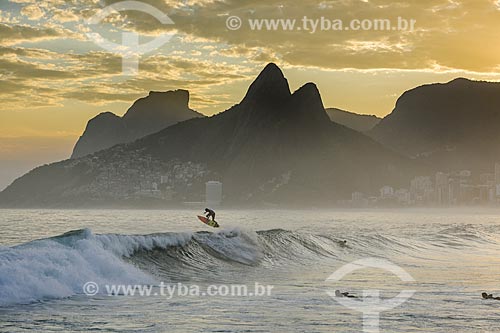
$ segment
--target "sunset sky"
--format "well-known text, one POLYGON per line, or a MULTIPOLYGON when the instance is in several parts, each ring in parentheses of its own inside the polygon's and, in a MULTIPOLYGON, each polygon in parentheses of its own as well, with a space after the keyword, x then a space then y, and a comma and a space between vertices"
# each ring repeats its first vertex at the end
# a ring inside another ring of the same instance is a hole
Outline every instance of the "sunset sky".
POLYGON ((89 25, 87 20, 104 8, 119 1, 79 0, 0 0, 0 189, 35 165, 68 158, 73 146, 90 118, 106 110, 122 115, 133 101, 153 90, 188 89, 191 93, 191 108, 208 115, 220 112, 239 102, 252 80, 268 62, 275 62, 283 69, 293 90, 312 80, 318 85, 326 107, 337 107, 359 113, 383 116, 391 112, 398 97, 406 90, 425 83, 446 82, 456 77, 496 81, 500 79, 500 0, 431 0, 409 1, 347 0, 328 1, 247 0, 143 0, 168 15, 174 24, 165 25, 146 13, 127 11, 110 15, 99 25, 89 25), (341 19, 347 22, 353 19, 389 19, 395 23, 399 17, 416 20, 414 31, 281 31, 251 31, 247 19, 301 19, 305 16, 312 19, 341 19), (122 75, 122 55, 101 49, 85 33, 95 32, 107 39, 120 43, 122 31, 139 32, 142 44, 166 33, 174 35, 167 44, 141 57, 138 75, 122 75), (238 30, 229 30, 225 24, 229 16, 240 16, 244 25, 238 30))

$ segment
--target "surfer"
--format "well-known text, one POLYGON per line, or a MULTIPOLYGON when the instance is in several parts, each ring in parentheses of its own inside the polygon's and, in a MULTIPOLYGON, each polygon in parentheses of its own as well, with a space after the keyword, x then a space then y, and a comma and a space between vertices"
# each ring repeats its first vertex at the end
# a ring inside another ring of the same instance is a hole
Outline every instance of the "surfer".
POLYGON ((485 292, 483 292, 482 295, 483 299, 487 299, 500 300, 500 297, 493 297, 493 295, 492 294, 488 294, 485 292))
POLYGON ((210 219, 211 216, 213 222, 214 220, 215 222, 215 216, 216 216, 215 212, 211 209, 207 208, 205 208, 205 212, 207 219, 210 219))
POLYGON ((347 292, 340 292, 339 290, 335 290, 335 296, 340 298, 341 297, 353 298, 357 298, 358 297, 347 292))

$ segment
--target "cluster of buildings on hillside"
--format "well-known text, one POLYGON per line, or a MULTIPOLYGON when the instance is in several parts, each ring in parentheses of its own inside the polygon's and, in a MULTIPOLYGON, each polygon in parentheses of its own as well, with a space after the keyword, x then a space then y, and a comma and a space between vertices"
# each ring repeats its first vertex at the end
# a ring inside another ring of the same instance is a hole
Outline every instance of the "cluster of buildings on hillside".
POLYGON ((76 159, 64 166, 68 170, 79 169, 84 175, 79 181, 83 184, 65 191, 65 195, 70 197, 89 198, 95 201, 106 203, 126 200, 146 203, 187 204, 206 205, 210 207, 216 207, 222 204, 222 183, 211 179, 219 179, 218 175, 209 171, 206 165, 199 163, 182 161, 174 159, 165 161, 149 156, 138 150, 126 150, 121 146, 117 146, 105 155, 95 154, 76 159), (85 182, 87 175, 91 182, 85 182))
MULTIPOLYGON (((200 205, 205 204, 210 207, 216 207, 222 204, 223 198, 222 183, 212 179, 219 179, 217 175, 211 173, 204 164, 174 160, 166 162, 142 154, 138 151, 129 151, 127 159, 116 159, 112 156, 100 157, 93 155, 75 161, 81 169, 86 168, 86 174, 94 174, 94 180, 69 191, 68 195, 88 196, 96 200, 135 200, 150 199, 168 202, 200 205)), ((500 203, 500 163, 496 163, 493 172, 474 176, 470 170, 464 170, 450 173, 438 172, 432 176, 419 176, 411 180, 408 188, 395 188, 390 185, 383 186, 375 196, 355 191, 349 200, 343 200, 338 203, 343 206, 356 207, 426 206, 486 205, 500 203)), ((270 183, 274 189, 288 182, 292 174, 287 174, 279 179, 273 179, 270 183)), ((68 165, 70 169, 76 166, 68 165)))
POLYGON ((386 206, 441 206, 493 204, 500 202, 500 163, 495 164, 494 173, 485 173, 475 178, 469 169, 450 173, 438 172, 433 176, 420 176, 411 180, 409 188, 396 189, 392 186, 388 185, 382 187, 378 196, 368 196, 360 192, 353 192, 350 200, 341 201, 340 204, 355 207, 386 206))
MULTIPOLYGON (((168 201, 182 201, 192 197, 192 193, 199 193, 199 198, 203 199, 203 190, 207 178, 211 177, 210 173, 203 164, 188 162, 183 162, 175 160, 165 162, 146 156, 137 151, 130 151, 127 159, 116 159, 111 156, 99 157, 93 155, 74 161, 78 163, 80 168, 87 168, 87 174, 95 174, 94 180, 89 183, 72 190, 67 194, 91 197, 95 200, 131 200, 154 199, 168 201)), ((75 167, 69 164, 68 168, 75 167)))

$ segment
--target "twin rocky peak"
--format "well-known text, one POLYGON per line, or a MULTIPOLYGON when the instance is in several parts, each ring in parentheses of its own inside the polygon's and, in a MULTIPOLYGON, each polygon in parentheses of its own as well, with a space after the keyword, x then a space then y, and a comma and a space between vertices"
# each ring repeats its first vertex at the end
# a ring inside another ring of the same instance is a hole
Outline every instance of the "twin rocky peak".
POLYGON ((330 205, 338 200, 350 197, 352 192, 375 193, 384 185, 403 188, 417 175, 431 175, 438 171, 469 170, 476 174, 492 171, 495 162, 500 160, 500 83, 479 82, 459 79, 443 84, 435 84, 418 87, 403 94, 390 115, 381 120, 373 117, 363 118, 364 125, 356 131, 345 125, 361 118, 340 110, 329 110, 330 120, 315 84, 309 83, 292 93, 282 72, 275 64, 268 64, 251 85, 242 101, 228 110, 211 117, 205 117, 189 108, 189 93, 185 91, 154 92, 135 102, 122 118, 107 112, 91 120, 75 148, 73 159, 40 167, 18 179, 0 194, 0 204, 7 207, 74 206, 112 203, 128 204, 131 194, 137 197, 137 188, 142 188, 143 174, 148 174, 151 181, 157 181, 161 176, 168 175, 172 203, 199 199, 206 180, 216 179, 224 182, 225 202, 307 205, 330 205), (176 177, 179 168, 186 170, 185 177, 176 177), (92 158, 78 158, 95 152, 92 158), (140 161, 155 161, 146 166, 140 161), (122 175, 129 175, 125 182, 122 175))
MULTIPOLYGON (((134 141, 145 136, 152 134, 177 123, 194 118, 206 117, 205 116, 189 108, 189 92, 185 90, 177 90, 164 92, 152 92, 146 97, 139 99, 131 106, 122 118, 110 112, 104 112, 89 121, 85 130, 75 146, 71 158, 79 158, 111 147, 115 145, 134 141)), ((244 107, 249 112, 246 116, 257 122, 279 121, 283 117, 289 120, 294 120, 304 125, 314 123, 329 122, 330 120, 325 110, 317 87, 312 83, 308 83, 292 94, 287 80, 278 66, 272 63, 266 66, 249 88, 247 94, 238 106, 244 107)))

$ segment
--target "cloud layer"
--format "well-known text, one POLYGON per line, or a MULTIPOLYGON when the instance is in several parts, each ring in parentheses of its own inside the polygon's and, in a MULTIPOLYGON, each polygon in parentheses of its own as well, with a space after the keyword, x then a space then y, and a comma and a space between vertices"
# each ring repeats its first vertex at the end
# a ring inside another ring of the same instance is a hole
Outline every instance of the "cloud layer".
MULTIPOLYGON (((358 107, 362 112, 384 114, 390 111, 389 102, 411 82, 425 82, 442 76, 465 75, 480 79, 497 79, 496 72, 499 67, 500 4, 493 0, 445 0, 397 1, 367 0, 304 0, 299 3, 291 0, 142 0, 167 14, 176 24, 166 26, 146 13, 131 11, 111 14, 98 26, 87 25, 86 20, 119 0, 10 0, 0 2, 0 96, 3 102, 0 106, 1 117, 8 121, 10 112, 33 112, 38 108, 63 108, 70 103, 79 103, 96 113, 107 107, 123 113, 126 105, 151 90, 188 89, 192 91, 193 107, 208 114, 221 111, 238 101, 248 83, 267 62, 274 61, 292 73, 292 86, 319 77, 325 82, 321 88, 327 105, 333 106, 335 93, 329 89, 338 86, 337 79, 347 72, 354 73, 360 87, 374 85, 381 76, 373 76, 374 71, 393 73, 386 77, 401 86, 386 93, 392 96, 370 110, 362 105, 358 107), (247 20, 260 19, 284 19, 301 21, 304 16, 310 19, 344 20, 385 19, 395 22, 400 18, 416 21, 414 31, 306 31, 302 30, 252 31, 247 20), (175 38, 159 49, 141 57, 139 75, 131 77, 122 76, 122 56, 102 49, 90 41, 85 33, 92 32, 119 43, 123 31, 140 34, 142 43, 165 33, 175 33, 175 38), (233 31, 225 27, 228 16, 238 16, 243 20, 241 29, 233 31)), ((366 106, 381 97, 365 92, 366 106)), ((352 98, 355 107, 357 92, 354 88, 341 96, 352 98)), ((341 105, 350 108, 343 99, 341 105)))

